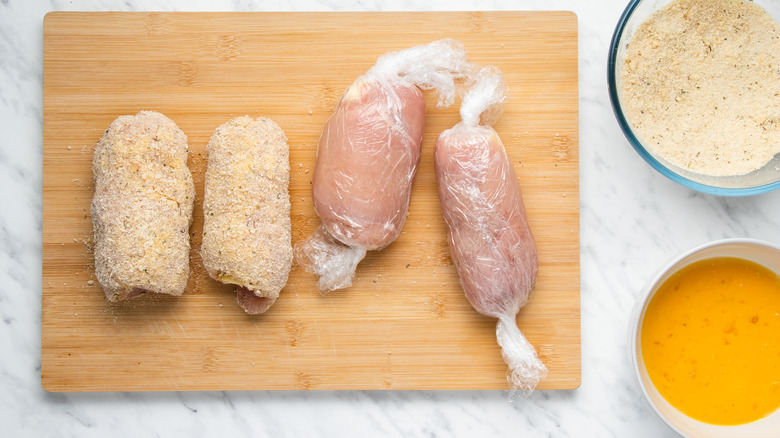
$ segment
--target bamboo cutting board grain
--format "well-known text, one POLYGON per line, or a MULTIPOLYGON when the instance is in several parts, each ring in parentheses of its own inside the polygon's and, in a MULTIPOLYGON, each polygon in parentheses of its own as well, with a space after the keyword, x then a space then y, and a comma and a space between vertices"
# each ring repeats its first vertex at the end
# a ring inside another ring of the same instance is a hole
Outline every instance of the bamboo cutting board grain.
POLYGON ((309 195, 318 135, 345 88, 385 53, 447 37, 460 39, 474 62, 497 65, 506 75, 511 97, 496 128, 516 169, 539 252, 540 268, 534 299, 518 316, 519 324, 550 370, 540 389, 573 389, 580 384, 580 325, 577 19, 569 12, 293 13, 52 13, 44 20, 44 82, 42 386, 51 391, 323 389, 506 389, 505 366, 495 339, 495 321, 477 314, 464 298, 448 251, 433 169, 433 143, 440 132, 458 122, 457 106, 437 110, 434 96, 426 92, 429 109, 421 163, 404 232, 388 249, 368 255, 359 267, 353 287, 322 297, 316 292, 314 276, 295 266, 280 298, 266 315, 249 317, 237 306, 232 288, 213 281, 205 273, 199 256, 206 143, 215 128, 236 115, 269 116, 286 131, 290 147, 293 242, 309 236, 319 224, 309 195), (114 118, 144 109, 156 110, 172 118, 189 138, 190 161, 197 192, 192 229, 191 276, 184 297, 148 296, 120 304, 108 303, 94 276, 91 249, 92 148, 114 118))

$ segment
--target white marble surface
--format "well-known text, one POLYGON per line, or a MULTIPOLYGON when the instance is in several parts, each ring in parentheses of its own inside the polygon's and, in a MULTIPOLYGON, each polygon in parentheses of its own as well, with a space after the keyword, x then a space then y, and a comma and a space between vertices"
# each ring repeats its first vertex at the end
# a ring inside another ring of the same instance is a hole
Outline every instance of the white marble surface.
POLYGON ((0 253, 0 436, 310 436, 601 436, 657 437, 674 435, 643 400, 633 380, 627 353, 627 324, 635 298, 648 278, 670 258, 692 246, 723 237, 751 237, 780 244, 780 192, 744 198, 725 198, 697 193, 675 184, 650 168, 628 145, 613 116, 607 95, 606 76, 607 47, 615 24, 626 0, 457 0, 424 2, 426 10, 573 10, 579 18, 582 334, 582 386, 574 391, 536 391, 530 399, 509 404, 503 391, 218 392, 51 394, 40 389, 42 118, 42 19, 50 10, 416 10, 418 2, 379 0, 322 0, 222 1, 146 0, 137 2, 0 0, 0 253))

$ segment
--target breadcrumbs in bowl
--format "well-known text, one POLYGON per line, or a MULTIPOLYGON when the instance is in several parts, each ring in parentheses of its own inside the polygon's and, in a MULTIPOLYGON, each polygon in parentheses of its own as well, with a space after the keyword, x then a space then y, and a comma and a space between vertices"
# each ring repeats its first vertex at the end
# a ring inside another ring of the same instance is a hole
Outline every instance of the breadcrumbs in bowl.
POLYGON ((718 195, 739 196, 762 193, 780 187, 780 22, 780 2, 735 0, 631 0, 619 21, 610 48, 608 67, 609 93, 615 115, 629 142, 650 165, 667 177, 689 188, 718 195))

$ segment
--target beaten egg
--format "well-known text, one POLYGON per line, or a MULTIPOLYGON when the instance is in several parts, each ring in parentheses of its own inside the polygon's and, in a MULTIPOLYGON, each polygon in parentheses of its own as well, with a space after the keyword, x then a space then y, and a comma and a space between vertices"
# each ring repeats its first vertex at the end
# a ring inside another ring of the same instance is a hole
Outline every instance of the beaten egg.
POLYGON ((748 423, 765 417, 780 408, 780 277, 772 271, 758 264, 740 258, 718 257, 692 263, 674 274, 660 286, 648 305, 641 328, 641 352, 646 370, 658 392, 673 406, 691 418, 710 424, 733 425, 748 423))

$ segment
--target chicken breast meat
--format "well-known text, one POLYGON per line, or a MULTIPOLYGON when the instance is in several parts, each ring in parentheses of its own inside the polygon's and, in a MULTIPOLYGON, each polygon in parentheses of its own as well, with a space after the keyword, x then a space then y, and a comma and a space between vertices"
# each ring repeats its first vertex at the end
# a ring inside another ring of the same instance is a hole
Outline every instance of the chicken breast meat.
POLYGON ((313 197, 315 209, 328 233, 345 245, 362 247, 368 250, 379 250, 396 239, 404 224, 410 201, 412 185, 419 165, 426 110, 424 95, 415 85, 399 82, 384 88, 379 82, 358 80, 346 92, 334 114, 327 121, 319 141, 316 165, 313 177, 313 197), (395 114, 390 108, 399 108, 395 114))

